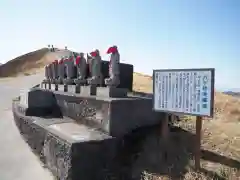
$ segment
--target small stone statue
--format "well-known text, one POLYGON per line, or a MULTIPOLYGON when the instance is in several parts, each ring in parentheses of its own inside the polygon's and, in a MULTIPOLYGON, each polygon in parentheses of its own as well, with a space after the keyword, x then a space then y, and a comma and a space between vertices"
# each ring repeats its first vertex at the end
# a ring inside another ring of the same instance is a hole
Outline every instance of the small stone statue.
POLYGON ((64 71, 64 57, 60 57, 62 58, 58 61, 58 83, 61 84, 62 84, 64 77, 65 72, 64 71))
POLYGON ((48 71, 49 75, 48 73, 49 77, 50 82, 54 81, 53 80, 53 75, 52 68, 52 64, 51 62, 48 66, 48 71))
POLYGON ((86 73, 88 77, 91 77, 91 64, 93 57, 90 57, 92 56, 87 53, 87 72, 86 73))
POLYGON ((51 71, 52 69, 53 77, 53 82, 54 84, 56 79, 57 81, 58 77, 58 60, 55 60, 52 64, 51 68, 52 67, 51 71))
POLYGON ((86 83, 86 65, 87 67, 85 56, 84 58, 84 53, 80 53, 75 59, 75 65, 77 68, 77 80, 74 82, 80 84, 86 83))
POLYGON ((88 79, 88 84, 93 85, 100 85, 101 83, 102 78, 101 67, 102 60, 100 55, 99 50, 96 50, 90 53, 91 57, 90 60, 91 58, 90 66, 91 78, 88 79))
POLYGON ((66 74, 67 77, 64 79, 64 83, 67 84, 71 84, 73 82, 74 74, 74 63, 73 56, 68 57, 70 58, 66 58, 64 62, 66 74))
POLYGON ((45 79, 42 81, 47 83, 50 82, 49 69, 49 65, 45 65, 44 70, 45 68, 45 79))
POLYGON ((112 54, 110 55, 109 70, 109 78, 107 78, 105 79, 105 83, 107 86, 116 87, 120 84, 120 54, 119 54, 117 46, 113 46, 108 49, 107 54, 112 54))

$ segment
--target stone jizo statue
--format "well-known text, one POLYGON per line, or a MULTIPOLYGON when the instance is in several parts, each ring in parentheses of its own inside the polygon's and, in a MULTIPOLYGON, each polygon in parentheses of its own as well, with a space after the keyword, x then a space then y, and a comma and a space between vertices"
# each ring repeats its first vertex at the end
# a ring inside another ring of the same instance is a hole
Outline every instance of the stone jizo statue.
POLYGON ((101 83, 102 78, 101 67, 102 60, 98 49, 90 53, 91 57, 90 68, 91 76, 92 77, 88 79, 88 84, 93 85, 100 85, 101 83))
POLYGON ((61 59, 59 59, 58 64, 58 77, 59 83, 63 83, 61 82, 63 81, 65 72, 64 71, 64 57, 61 57, 61 59))
POLYGON ((109 71, 109 78, 106 78, 105 80, 105 84, 108 86, 117 87, 120 83, 120 54, 119 54, 117 46, 113 46, 108 49, 107 54, 110 54, 109 71))
POLYGON ((58 60, 55 60, 52 64, 52 70, 51 68, 53 75, 53 80, 57 80, 58 78, 58 60))
POLYGON ((45 80, 49 80, 48 66, 49 65, 45 65, 44 67, 45 73, 45 80))
POLYGON ((52 64, 51 62, 48 66, 49 79, 52 83, 53 75, 52 68, 52 64))
POLYGON ((86 67, 87 63, 86 65, 86 60, 84 56, 84 53, 80 53, 76 58, 75 60, 75 64, 77 68, 77 79, 81 80, 85 80, 86 78, 86 67))
POLYGON ((66 75, 68 80, 75 78, 74 77, 74 61, 73 56, 68 57, 70 58, 66 58, 64 63, 66 68, 65 71, 66 69, 66 75))

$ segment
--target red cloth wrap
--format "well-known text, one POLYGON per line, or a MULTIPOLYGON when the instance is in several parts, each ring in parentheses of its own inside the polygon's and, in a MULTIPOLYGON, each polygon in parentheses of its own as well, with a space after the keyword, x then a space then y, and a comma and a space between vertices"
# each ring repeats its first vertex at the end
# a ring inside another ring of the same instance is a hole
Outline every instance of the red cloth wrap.
POLYGON ((76 64, 79 65, 80 63, 81 58, 82 57, 78 56, 76 58, 76 64))

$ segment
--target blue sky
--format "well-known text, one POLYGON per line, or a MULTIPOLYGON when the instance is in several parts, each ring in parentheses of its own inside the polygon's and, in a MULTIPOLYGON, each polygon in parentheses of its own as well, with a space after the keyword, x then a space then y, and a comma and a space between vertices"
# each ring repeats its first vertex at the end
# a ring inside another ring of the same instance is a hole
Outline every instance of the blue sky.
POLYGON ((240 0, 234 0, 149 0, 83 0, 85 1, 77 0, 53 0, 49 1, 45 0, 37 1, 29 0, 25 0, 21 2, 17 0, 0 0, 0 21, 1 25, 0 42, 1 53, 0 62, 4 62, 24 53, 52 44, 62 48, 66 45, 70 48, 78 51, 89 52, 95 48, 99 48, 104 58, 106 49, 111 45, 115 44, 119 46, 122 62, 125 62, 134 64, 135 71, 148 74, 152 74, 152 69, 173 68, 199 68, 212 67, 216 68, 216 88, 221 89, 240 89, 240 58, 240 0))

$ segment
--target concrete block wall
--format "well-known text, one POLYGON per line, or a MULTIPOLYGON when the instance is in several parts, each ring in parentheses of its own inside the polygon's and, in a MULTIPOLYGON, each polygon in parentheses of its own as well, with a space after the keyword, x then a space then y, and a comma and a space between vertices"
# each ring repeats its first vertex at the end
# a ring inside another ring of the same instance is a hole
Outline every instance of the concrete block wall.
POLYGON ((148 98, 133 97, 129 98, 102 98, 94 96, 90 97, 83 97, 79 95, 72 96, 67 93, 59 92, 54 92, 56 100, 62 112, 63 116, 67 116, 77 121, 77 122, 86 124, 90 126, 98 129, 105 132, 114 137, 121 137, 127 134, 140 127, 153 125, 155 124, 159 124, 164 115, 163 113, 155 112, 152 109, 152 99, 148 98))

